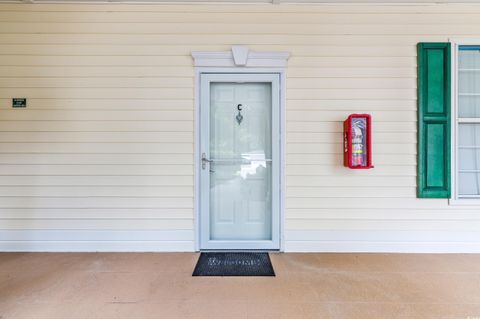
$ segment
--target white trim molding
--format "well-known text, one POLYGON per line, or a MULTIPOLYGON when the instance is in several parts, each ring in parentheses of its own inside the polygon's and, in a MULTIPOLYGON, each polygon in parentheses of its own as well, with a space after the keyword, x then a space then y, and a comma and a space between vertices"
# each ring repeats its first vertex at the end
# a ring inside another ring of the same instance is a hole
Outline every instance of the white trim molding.
POLYGON ((211 52, 199 52, 195 51, 191 53, 194 60, 194 65, 197 67, 238 67, 275 68, 285 68, 290 55, 288 52, 262 52, 252 51, 246 46, 237 46, 232 46, 231 51, 211 52))
POLYGON ((290 53, 286 52, 259 52, 251 51, 245 46, 234 46, 231 51, 221 52, 192 52, 195 68, 195 169, 195 198, 194 202, 195 230, 195 250, 200 251, 200 176, 201 168, 199 159, 201 155, 200 148, 200 99, 201 75, 210 73, 221 74, 233 74, 237 73, 246 74, 278 74, 280 78, 280 169, 280 210, 279 214, 280 222, 280 251, 285 251, 285 237, 284 233, 285 215, 285 152, 286 148, 285 133, 286 122, 285 118, 286 98, 286 71, 285 71, 290 53))
POLYGON ((480 198, 460 198, 459 194, 458 179, 459 181, 458 165, 459 161, 458 148, 459 143, 458 136, 458 52, 461 45, 480 45, 480 38, 449 38, 449 42, 451 43, 451 117, 451 197, 449 200, 449 205, 454 206, 473 206, 480 207, 480 198))
POLYGON ((211 174, 209 168, 201 167, 200 176, 201 180, 199 184, 200 190, 200 204, 199 208, 201 212, 200 221, 200 249, 207 250, 225 249, 234 250, 252 249, 257 250, 280 250, 280 199, 281 195, 280 184, 281 167, 280 162, 280 151, 281 147, 280 130, 280 74, 276 73, 252 73, 229 73, 225 74, 219 73, 202 74, 200 81, 200 118, 200 143, 201 153, 210 158, 210 111, 211 99, 210 95, 212 83, 227 83, 235 85, 239 83, 269 83, 271 88, 264 92, 270 95, 271 99, 270 104, 266 106, 271 108, 271 152, 270 156, 271 160, 270 190, 271 206, 271 239, 267 240, 216 240, 211 238, 210 191, 210 180, 211 174))

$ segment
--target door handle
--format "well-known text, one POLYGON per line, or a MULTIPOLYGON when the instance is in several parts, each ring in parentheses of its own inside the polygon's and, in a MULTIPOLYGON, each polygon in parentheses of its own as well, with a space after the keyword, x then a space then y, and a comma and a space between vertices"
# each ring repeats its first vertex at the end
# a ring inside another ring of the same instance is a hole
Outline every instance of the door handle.
POLYGON ((207 159, 209 158, 207 158, 205 153, 202 153, 201 162, 202 160, 202 169, 205 169, 206 168, 206 164, 208 163, 212 163, 214 161, 207 159))

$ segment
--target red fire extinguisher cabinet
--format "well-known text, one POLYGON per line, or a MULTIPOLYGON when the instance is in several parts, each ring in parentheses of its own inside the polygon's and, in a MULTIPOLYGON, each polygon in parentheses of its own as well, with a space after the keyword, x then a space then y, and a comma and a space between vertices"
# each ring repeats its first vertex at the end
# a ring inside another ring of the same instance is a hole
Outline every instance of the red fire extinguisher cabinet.
POLYGON ((373 168, 372 163, 371 128, 371 116, 368 114, 351 114, 344 122, 344 166, 353 169, 366 169, 373 168))

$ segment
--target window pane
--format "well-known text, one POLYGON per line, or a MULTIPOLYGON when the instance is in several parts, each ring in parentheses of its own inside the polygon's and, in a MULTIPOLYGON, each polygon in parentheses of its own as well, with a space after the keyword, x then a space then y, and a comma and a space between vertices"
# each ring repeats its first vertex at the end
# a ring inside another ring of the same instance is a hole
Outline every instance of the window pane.
POLYGON ((458 100, 459 107, 458 114, 459 118, 480 118, 480 96, 465 96, 459 95, 458 100))
POLYGON ((480 186, 479 188, 480 180, 480 124, 459 124, 458 130, 459 134, 458 138, 459 144, 458 158, 459 174, 459 195, 480 195, 480 186))
POLYGON ((478 168, 480 168, 480 149, 464 149, 460 148, 459 151, 459 168, 461 171, 468 170, 474 170, 478 168))
POLYGON ((474 47, 462 47, 459 52, 458 92, 458 112, 460 118, 475 118, 480 117, 480 48, 474 47))
POLYGON ((459 85, 459 93, 463 94, 476 93, 480 92, 480 72, 466 71, 464 71, 459 73, 459 79, 458 77, 459 85))
POLYGON ((479 187, 480 183, 480 174, 476 173, 460 173, 459 176, 459 193, 460 197, 468 195, 480 195, 479 187))
POLYGON ((480 124, 472 124, 460 123, 458 128, 459 130, 459 146, 470 147, 474 146, 479 147, 480 145, 480 124))
POLYGON ((480 69, 480 47, 461 46, 460 49, 458 58, 459 68, 462 69, 480 69))

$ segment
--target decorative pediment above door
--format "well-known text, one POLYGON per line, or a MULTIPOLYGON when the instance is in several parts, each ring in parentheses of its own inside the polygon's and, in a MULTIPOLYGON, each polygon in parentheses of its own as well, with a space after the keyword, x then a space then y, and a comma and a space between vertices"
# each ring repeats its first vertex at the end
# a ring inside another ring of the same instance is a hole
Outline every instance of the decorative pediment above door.
POLYGON ((231 51, 205 52, 196 51, 192 52, 192 56, 194 59, 194 65, 197 67, 245 67, 268 68, 268 67, 283 68, 287 66, 287 61, 291 54, 287 52, 268 52, 252 51, 246 46, 232 46, 231 51))

